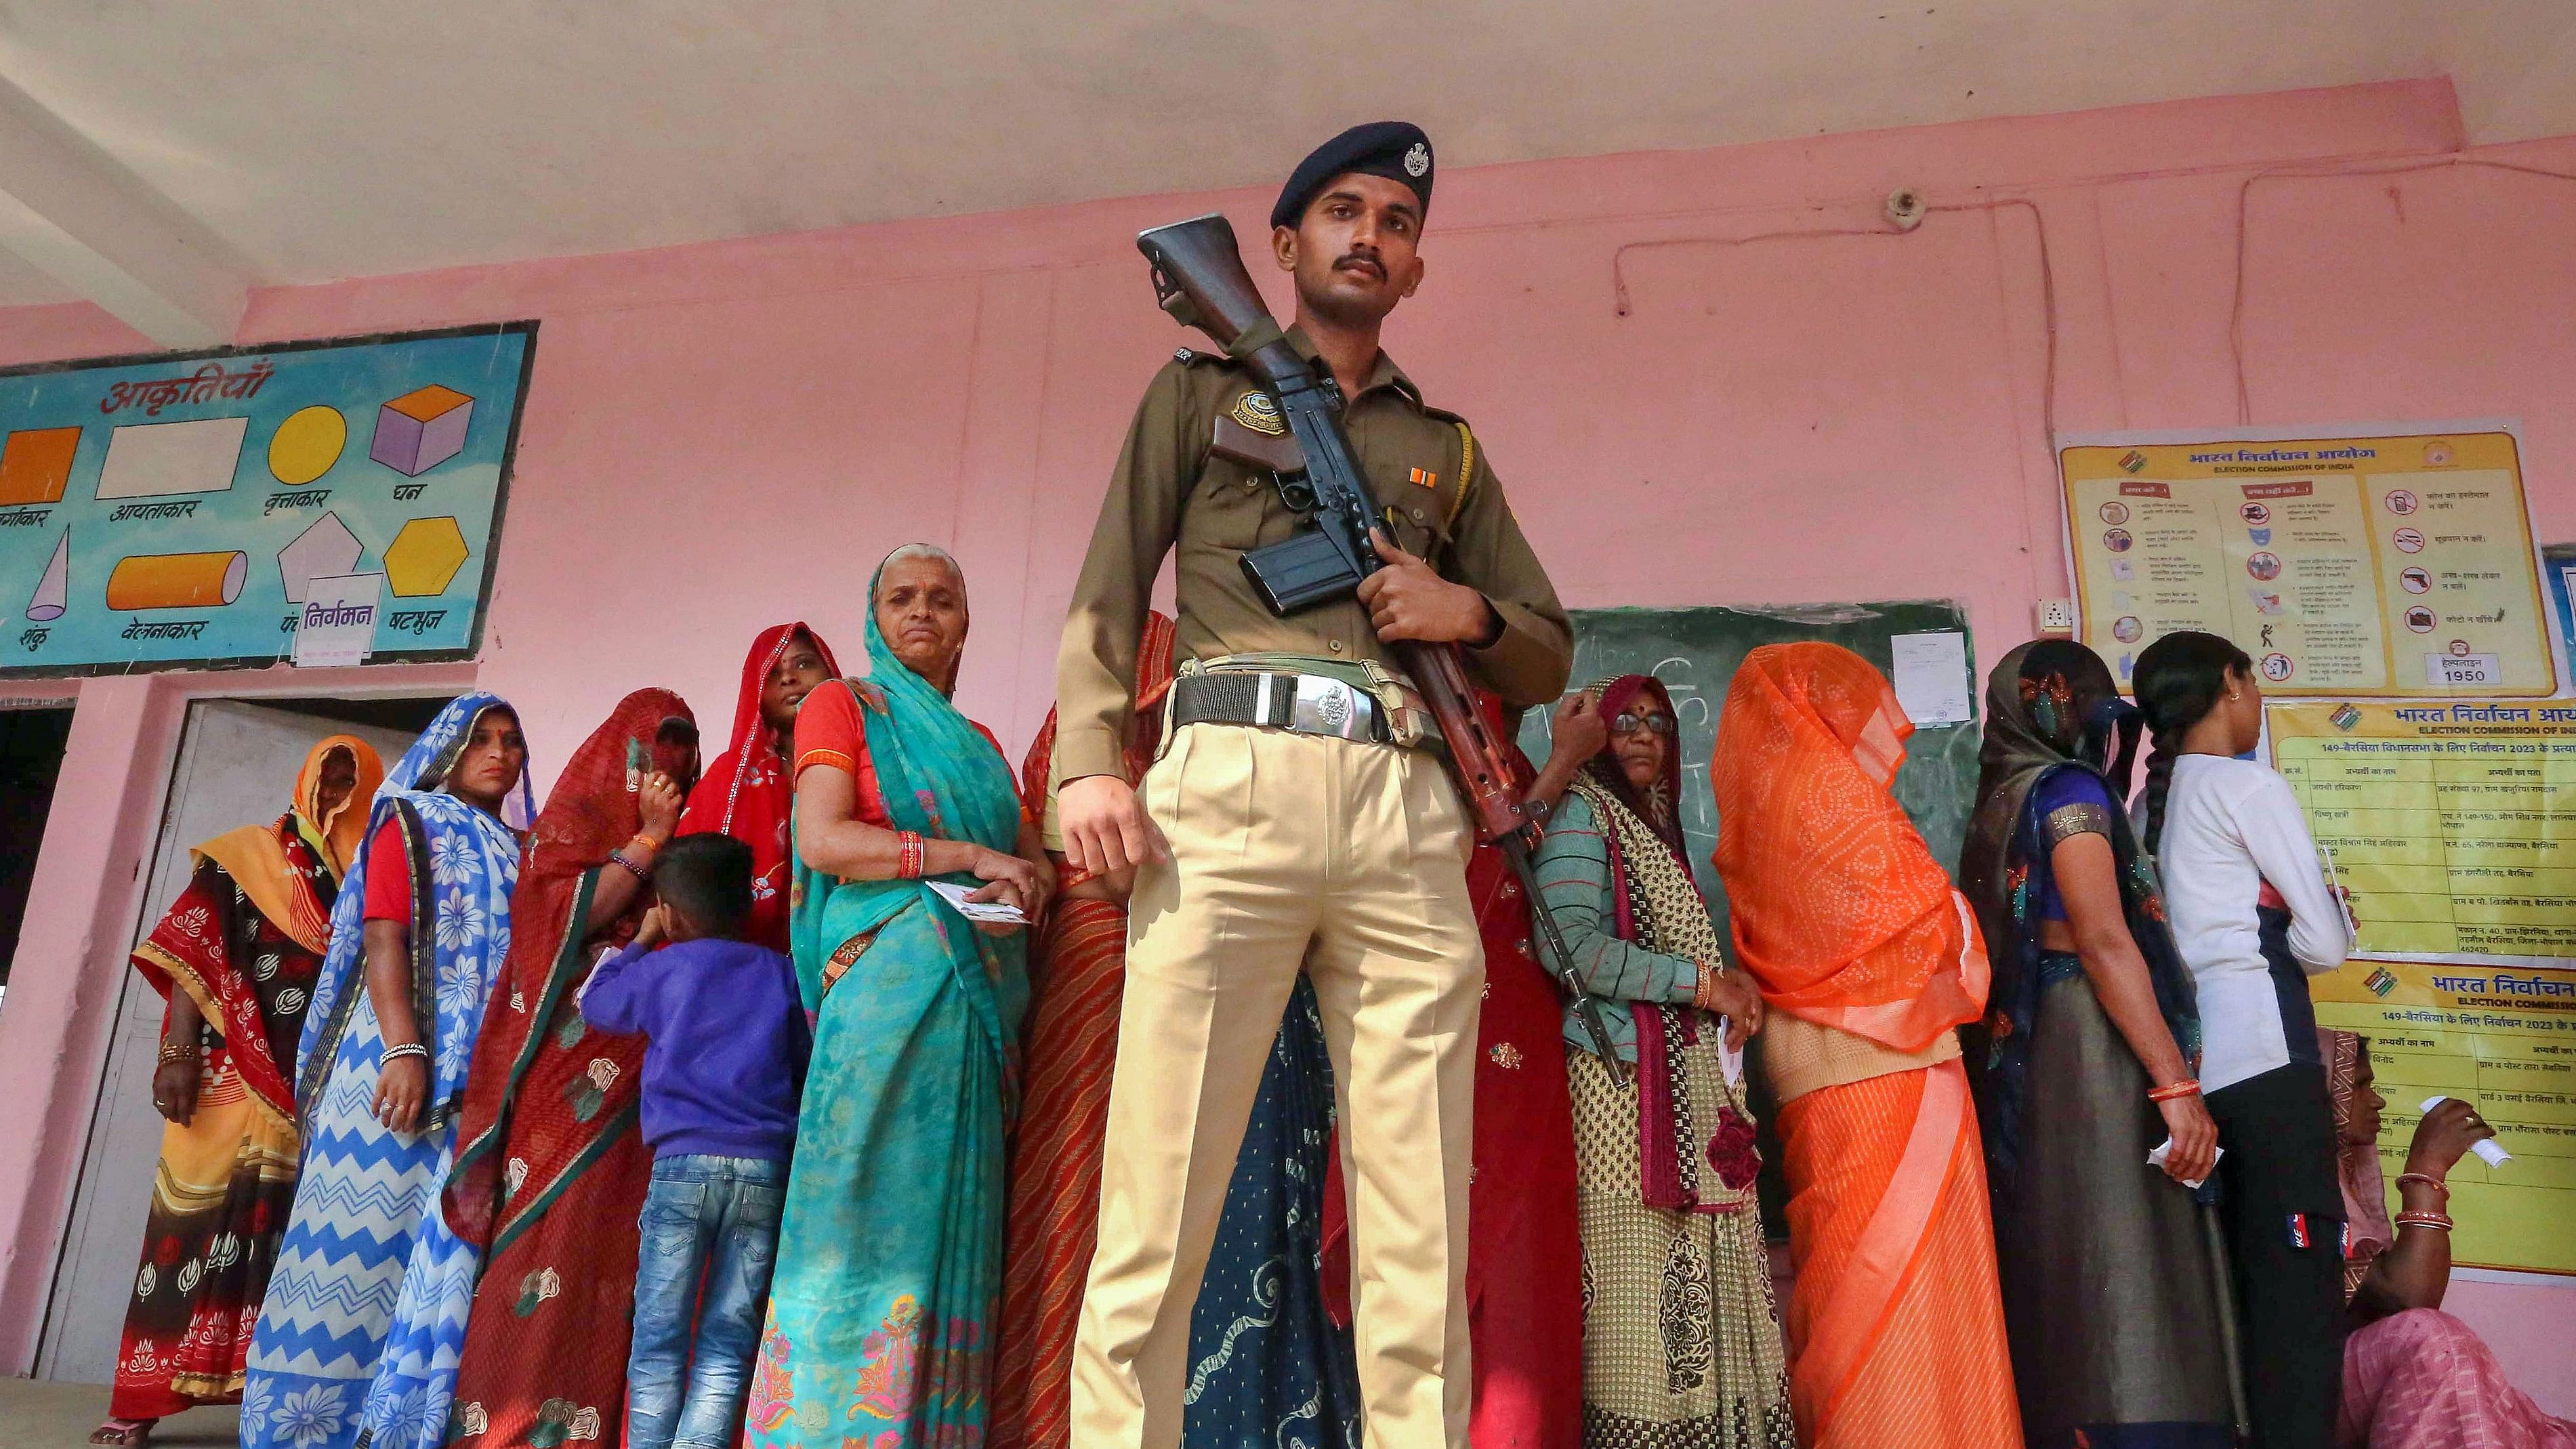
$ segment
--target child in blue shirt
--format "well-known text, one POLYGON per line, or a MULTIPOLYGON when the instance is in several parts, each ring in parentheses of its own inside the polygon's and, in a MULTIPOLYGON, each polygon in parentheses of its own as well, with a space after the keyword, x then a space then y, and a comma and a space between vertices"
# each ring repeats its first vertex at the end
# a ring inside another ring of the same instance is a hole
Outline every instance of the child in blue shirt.
POLYGON ((646 1036, 640 1124, 656 1160, 639 1224, 642 1243, 635 1295, 625 1444, 631 1449, 727 1449, 738 1439, 775 1251, 810 1043, 809 1027, 788 957, 742 939, 751 904, 752 851, 727 835, 683 835, 660 850, 650 876, 660 902, 647 913, 631 945, 599 965, 582 992, 580 1011, 597 1028, 646 1036))

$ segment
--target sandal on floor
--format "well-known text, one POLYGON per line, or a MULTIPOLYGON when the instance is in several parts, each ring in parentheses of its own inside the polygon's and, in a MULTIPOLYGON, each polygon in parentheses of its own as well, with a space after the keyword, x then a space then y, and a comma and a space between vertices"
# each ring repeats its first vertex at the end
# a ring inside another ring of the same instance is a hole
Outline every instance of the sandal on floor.
POLYGON ((109 1446, 113 1449, 136 1449, 147 1442, 157 1419, 134 1420, 109 1418, 90 1434, 87 1442, 92 1445, 109 1446))

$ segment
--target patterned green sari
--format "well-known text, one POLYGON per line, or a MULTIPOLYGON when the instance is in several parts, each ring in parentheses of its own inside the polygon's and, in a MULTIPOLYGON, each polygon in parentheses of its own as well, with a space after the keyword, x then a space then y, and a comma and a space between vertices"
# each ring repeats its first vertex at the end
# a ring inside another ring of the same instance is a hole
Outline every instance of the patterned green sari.
MULTIPOLYGON (((816 1032, 762 1347, 754 1366, 744 1443, 778 1449, 974 1449, 983 1441, 1004 1236, 1005 1121, 1014 1092, 1008 1054, 1027 998, 1023 936, 982 935, 916 880, 837 880, 794 861, 793 959, 816 1032)), ((1010 851, 1021 823, 1014 777, 995 748, 942 694, 896 660, 870 617, 870 679, 825 684, 858 697, 880 801, 893 827, 1010 851)))

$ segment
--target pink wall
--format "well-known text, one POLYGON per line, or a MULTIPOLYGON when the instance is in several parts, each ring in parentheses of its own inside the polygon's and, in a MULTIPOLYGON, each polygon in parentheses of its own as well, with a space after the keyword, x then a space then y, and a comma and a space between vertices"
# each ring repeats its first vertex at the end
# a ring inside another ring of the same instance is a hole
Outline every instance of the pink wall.
MULTIPOLYGON (((1966 602, 1984 660, 2026 636, 2034 598, 2064 593, 2045 419, 2066 430, 2234 424, 2239 408, 2230 334, 2242 196, 2244 384, 2255 424, 2519 415, 2541 536, 2576 538, 2576 309, 2576 185, 2487 168, 2247 182, 2263 171, 2345 171, 2440 160, 2463 145, 2451 87, 2432 81, 1461 171, 1445 177, 1427 241, 1428 283, 1390 329, 1390 346, 1434 401, 1470 415, 1571 605, 1786 602, 1946 595, 1966 602), (1881 197, 1903 184, 1945 207, 1911 235, 1776 236, 1876 228, 1881 197)), ((266 291, 254 296, 245 342, 523 317, 543 319, 479 681, 521 704, 544 778, 624 689, 650 682, 681 689, 720 734, 744 644, 760 624, 802 615, 856 655, 865 577, 885 550, 916 537, 950 545, 967 564, 977 615, 960 698, 1017 746, 1049 705, 1055 634, 1105 473, 1140 385, 1184 334, 1153 310, 1134 231, 1215 207, 1253 235, 1267 192, 1153 198, 266 291)), ((54 831, 35 923, 0 1030, 0 1099, 40 1105, 0 1131, 0 1366, 26 1363, 104 1032, 94 991, 40 983, 110 975, 137 908, 126 875, 150 832, 118 816, 166 766, 175 716, 153 716, 159 684, 88 685, 54 831)), ((0 323, 0 361, 126 349, 132 336, 79 307, 0 323)), ((2460 1286, 2458 1304, 2509 1291, 2530 1344, 2576 1337, 2576 1290, 2460 1286)), ((2576 172, 2575 138, 2475 153, 2479 158, 2576 172)), ((2576 1411, 2576 1365, 2532 1365, 2562 1412, 2576 1411)))

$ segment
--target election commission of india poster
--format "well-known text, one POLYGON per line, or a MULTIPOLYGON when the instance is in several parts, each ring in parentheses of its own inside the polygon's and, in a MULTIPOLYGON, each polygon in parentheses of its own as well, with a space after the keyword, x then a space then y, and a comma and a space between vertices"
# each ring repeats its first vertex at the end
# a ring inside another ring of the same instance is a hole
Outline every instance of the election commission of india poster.
POLYGON ((2270 695, 2348 697, 2544 696, 2556 692, 2558 673, 2524 497, 2518 446, 2510 425, 2487 423, 2359 435, 2285 436, 2277 432, 2118 434, 2062 438, 2059 456, 2080 632, 2128 683, 2139 651, 2164 633, 2191 628, 2228 636, 2256 660, 2270 695))
POLYGON ((265 665, 292 656, 299 626, 342 623, 325 580, 378 573, 383 579, 371 650, 377 661, 468 658, 477 646, 537 324, 525 321, 403 335, 0 369, 0 653, 0 673, 71 674, 204 664, 265 665))
POLYGON ((2351 891, 2358 930, 2355 961, 2310 982, 2319 1023, 2369 1037, 2380 1092, 2389 1102, 2379 1149, 2391 1180, 2401 1167, 2425 1099, 2438 1094, 2470 1100, 2491 1123, 2513 1160, 2497 1168, 2467 1156, 2452 1170, 2457 1259, 2464 1264, 2576 1274, 2576 701, 2489 700, 2394 703, 2347 702, 2286 705, 2266 711, 2273 762, 2298 795, 2320 849, 2320 869, 2351 891))

